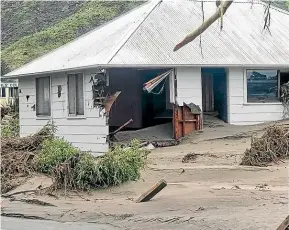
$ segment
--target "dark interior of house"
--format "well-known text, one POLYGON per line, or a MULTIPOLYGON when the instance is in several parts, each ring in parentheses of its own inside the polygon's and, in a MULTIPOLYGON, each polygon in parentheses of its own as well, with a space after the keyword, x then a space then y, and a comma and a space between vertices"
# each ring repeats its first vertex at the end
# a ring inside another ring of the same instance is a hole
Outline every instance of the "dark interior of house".
POLYGON ((168 71, 167 69, 120 69, 111 69, 109 72, 109 81, 108 92, 113 93, 117 91, 122 91, 111 108, 109 116, 109 122, 110 132, 114 131, 131 119, 134 120, 124 127, 121 131, 129 131, 138 130, 159 125, 165 124, 165 126, 154 130, 154 134, 148 132, 148 135, 154 135, 162 136, 165 138, 172 138, 173 133, 172 122, 173 114, 170 102, 169 77, 164 78, 164 80, 160 81, 155 88, 149 92, 144 90, 144 84, 158 76, 168 71))

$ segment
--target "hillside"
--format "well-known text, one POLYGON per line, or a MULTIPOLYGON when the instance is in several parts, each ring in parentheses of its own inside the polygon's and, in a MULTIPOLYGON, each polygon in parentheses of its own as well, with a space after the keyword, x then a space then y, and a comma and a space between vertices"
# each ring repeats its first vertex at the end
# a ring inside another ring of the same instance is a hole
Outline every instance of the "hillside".
MULTIPOLYGON (((1 47, 2 54, 1 63, 1 74, 6 73, 66 43, 104 23, 126 12, 143 3, 139 1, 108 1, 104 2, 96 1, 1 1, 1 30, 2 34, 1 47)), ((289 9, 288 3, 282 1, 278 2, 273 2, 273 4, 283 9, 289 9)))
POLYGON ((79 36, 104 23, 128 11, 141 4, 143 2, 118 2, 78 1, 5 1, 1 1, 1 6, 2 10, 1 17, 1 25, 2 35, 1 48, 2 52, 1 67, 1 74, 6 73, 74 39, 79 36))

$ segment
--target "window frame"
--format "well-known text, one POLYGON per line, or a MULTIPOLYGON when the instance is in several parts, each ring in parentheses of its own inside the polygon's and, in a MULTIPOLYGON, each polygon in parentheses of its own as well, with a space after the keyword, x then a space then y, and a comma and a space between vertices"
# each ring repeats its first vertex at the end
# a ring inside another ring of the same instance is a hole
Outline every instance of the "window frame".
POLYGON ((244 104, 247 105, 277 105, 282 104, 280 100, 280 73, 282 70, 278 68, 260 68, 256 67, 258 68, 245 68, 243 72, 243 77, 244 95, 244 104), (248 92, 247 75, 247 71, 252 71, 255 70, 263 71, 268 70, 276 70, 277 72, 277 84, 278 96, 276 102, 248 102, 248 92))
POLYGON ((50 75, 48 76, 41 76, 35 77, 35 110, 36 118, 39 119, 50 119, 52 116, 52 79, 50 75), (50 115, 38 115, 37 112, 37 79, 41 79, 39 78, 49 78, 49 93, 50 109, 50 115))
POLYGON ((67 95, 67 119, 86 119, 86 113, 85 92, 85 77, 83 72, 67 72, 66 75, 66 79, 67 85, 66 83, 67 95), (83 99, 84 113, 83 115, 71 114, 69 112, 69 75, 78 75, 79 73, 82 77, 83 91, 83 99))

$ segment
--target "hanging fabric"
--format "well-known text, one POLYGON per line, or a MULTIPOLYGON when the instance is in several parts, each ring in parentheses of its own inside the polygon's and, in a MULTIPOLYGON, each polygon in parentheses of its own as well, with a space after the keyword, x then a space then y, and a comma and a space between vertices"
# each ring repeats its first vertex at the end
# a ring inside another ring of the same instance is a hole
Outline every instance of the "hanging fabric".
POLYGON ((172 71, 173 70, 170 70, 166 72, 160 75, 159 75, 156 77, 145 83, 143 87, 143 90, 149 92, 147 93, 161 94, 164 88, 165 83, 166 81, 164 81, 166 79, 167 75, 168 77, 169 75, 172 71), (154 89, 162 82, 164 82, 160 90, 158 91, 160 92, 154 93, 153 90, 154 89))

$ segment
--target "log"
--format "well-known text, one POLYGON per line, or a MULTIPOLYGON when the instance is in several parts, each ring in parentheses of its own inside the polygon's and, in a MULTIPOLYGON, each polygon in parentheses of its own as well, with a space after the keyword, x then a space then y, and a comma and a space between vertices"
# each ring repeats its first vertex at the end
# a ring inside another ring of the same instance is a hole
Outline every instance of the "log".
POLYGON ((277 229, 278 230, 285 230, 289 229, 289 214, 285 219, 280 225, 277 229))
POLYGON ((162 179, 163 180, 161 180, 157 183, 153 185, 150 189, 141 195, 136 201, 136 203, 145 202, 146 202, 150 200, 164 188, 168 185, 167 184, 166 181, 162 179))

